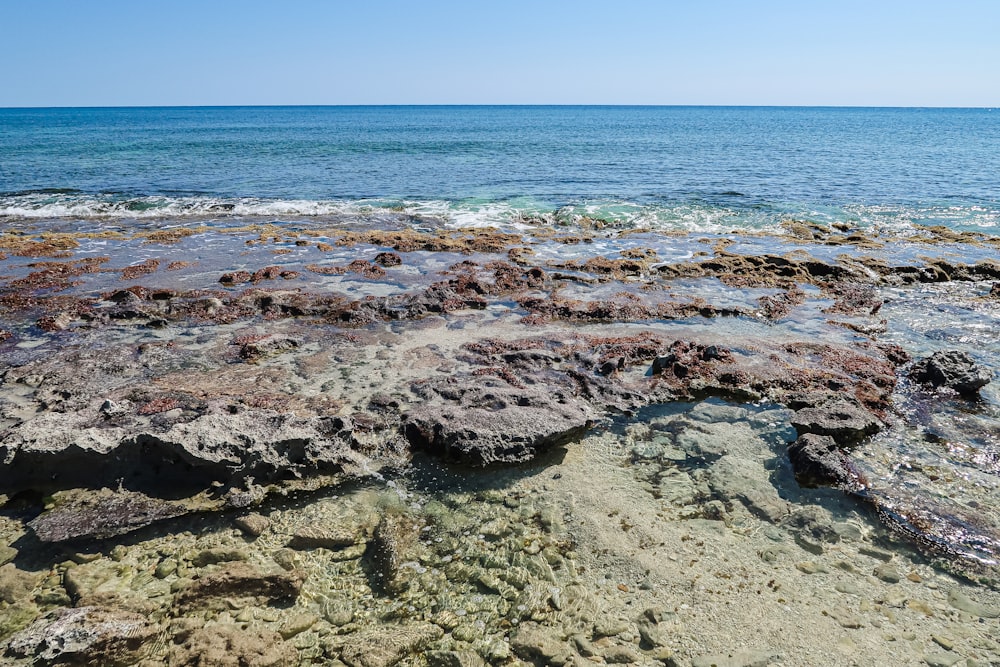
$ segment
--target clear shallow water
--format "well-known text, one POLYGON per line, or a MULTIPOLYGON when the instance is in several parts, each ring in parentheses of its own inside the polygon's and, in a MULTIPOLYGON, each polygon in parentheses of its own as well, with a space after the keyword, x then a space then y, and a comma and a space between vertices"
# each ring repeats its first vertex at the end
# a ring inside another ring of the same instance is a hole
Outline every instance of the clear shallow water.
POLYGON ((571 221, 583 215, 647 226, 709 231, 732 228, 766 228, 790 216, 824 222, 844 221, 869 227, 903 227, 915 223, 1000 232, 1000 112, 984 109, 737 108, 711 107, 249 107, 229 108, 0 109, 0 219, 8 223, 23 218, 123 218, 208 216, 330 217, 394 207, 461 225, 510 223, 522 216, 557 211, 556 221, 571 221))

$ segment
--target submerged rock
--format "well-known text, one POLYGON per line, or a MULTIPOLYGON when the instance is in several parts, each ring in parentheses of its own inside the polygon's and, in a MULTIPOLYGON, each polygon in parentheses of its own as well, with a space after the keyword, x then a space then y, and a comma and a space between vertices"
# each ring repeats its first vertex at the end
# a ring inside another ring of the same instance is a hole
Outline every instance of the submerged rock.
POLYGON ((232 624, 213 624, 188 632, 179 633, 168 654, 168 664, 180 667, 234 666, 251 665, 255 667, 286 667, 297 664, 298 653, 292 645, 284 642, 278 633, 255 626, 248 627, 232 624))
POLYGON ((77 491, 64 495, 59 505, 46 511, 28 523, 41 542, 61 542, 85 538, 105 538, 127 533, 154 523, 186 514, 190 510, 179 503, 154 498, 140 493, 121 490, 113 491, 105 489, 97 492, 77 491))
POLYGON ((305 578, 305 574, 299 571, 287 572, 265 572, 243 561, 235 561, 226 564, 219 569, 195 580, 185 588, 180 591, 175 600, 175 606, 184 613, 194 609, 222 607, 227 608, 235 598, 250 604, 290 604, 297 598, 305 578))
POLYGON ((438 626, 428 623, 409 625, 387 626, 363 631, 346 638, 347 643, 339 648, 340 659, 351 667, 388 667, 395 664, 410 654, 419 650, 442 636, 443 632, 438 626))
POLYGON ((391 511, 384 515, 376 528, 367 553, 371 566, 373 588, 392 594, 398 594, 408 587, 410 579, 415 572, 414 567, 407 567, 408 563, 414 560, 411 551, 417 543, 423 523, 409 514, 391 511))
POLYGON ((58 610, 37 621, 10 640, 7 651, 9 655, 46 662, 105 666, 112 667, 131 664, 141 657, 147 645, 158 633, 158 629, 145 615, 91 606, 58 610))
POLYGON ((791 418, 791 423, 800 434, 813 434, 831 437, 842 445, 850 445, 880 430, 881 424, 875 416, 852 400, 840 396, 815 407, 808 407, 797 410, 791 418))
POLYGON ((794 470, 796 479, 803 487, 842 486, 854 484, 859 480, 853 475, 846 455, 840 448, 832 437, 810 433, 806 433, 799 437, 788 449, 789 458, 794 470))
POLYGON ((935 387, 948 387, 963 395, 973 395, 992 380, 992 371, 976 364, 969 354, 952 350, 938 352, 915 363, 909 373, 910 377, 917 382, 935 387))

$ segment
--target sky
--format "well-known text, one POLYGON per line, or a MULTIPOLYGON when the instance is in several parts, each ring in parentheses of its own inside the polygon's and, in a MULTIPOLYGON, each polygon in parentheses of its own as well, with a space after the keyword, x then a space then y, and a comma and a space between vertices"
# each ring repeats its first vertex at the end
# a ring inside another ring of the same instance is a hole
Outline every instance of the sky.
POLYGON ((502 2, 426 0, 170 0, 5 0, 0 7, 0 106, 298 105, 305 104, 657 104, 907 106, 1000 106, 1000 1, 994 0, 643 0, 589 1, 506 0, 502 2))

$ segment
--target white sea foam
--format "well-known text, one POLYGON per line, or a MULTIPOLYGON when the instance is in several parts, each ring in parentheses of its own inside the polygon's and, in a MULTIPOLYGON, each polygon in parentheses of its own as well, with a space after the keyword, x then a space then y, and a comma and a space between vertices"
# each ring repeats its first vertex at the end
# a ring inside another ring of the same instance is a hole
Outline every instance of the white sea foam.
POLYGON ((801 219, 827 224, 842 222, 875 231, 905 232, 919 225, 941 224, 950 227, 1000 233, 1000 209, 995 206, 906 206, 861 204, 815 210, 807 207, 767 208, 740 208, 700 203, 643 204, 621 200, 590 201, 556 208, 531 200, 504 201, 472 200, 463 201, 362 199, 340 200, 233 198, 198 196, 175 197, 29 193, 0 196, 0 220, 100 221, 217 219, 238 218, 366 220, 375 217, 419 226, 436 225, 447 227, 494 227, 517 230, 540 226, 618 229, 648 229, 654 231, 685 231, 695 233, 726 233, 733 230, 775 231, 784 219, 801 219))

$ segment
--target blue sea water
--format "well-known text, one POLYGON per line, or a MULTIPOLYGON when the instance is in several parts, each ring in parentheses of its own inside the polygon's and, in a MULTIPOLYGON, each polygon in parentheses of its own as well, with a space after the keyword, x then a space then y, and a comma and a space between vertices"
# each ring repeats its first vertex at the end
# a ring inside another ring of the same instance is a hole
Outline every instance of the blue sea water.
POLYGON ((383 209, 437 216, 447 223, 504 225, 538 213, 565 221, 584 215, 641 226, 709 231, 736 228, 764 229, 791 217, 824 223, 845 222, 871 228, 904 228, 916 222, 1000 234, 1000 110, 972 109, 516 106, 422 107, 277 107, 0 109, 0 225, 9 226, 26 219, 72 220, 251 216, 320 218, 383 209))

